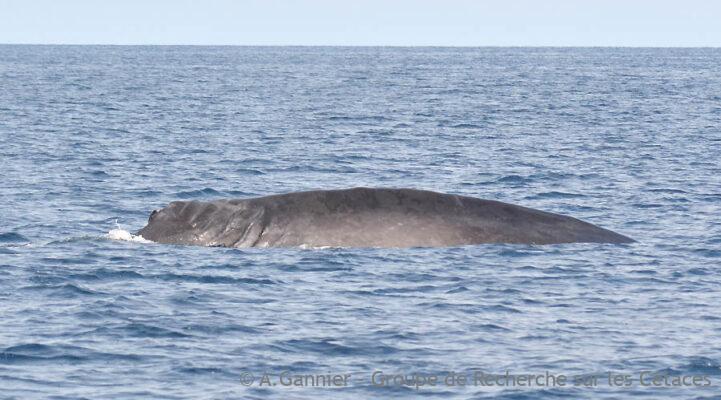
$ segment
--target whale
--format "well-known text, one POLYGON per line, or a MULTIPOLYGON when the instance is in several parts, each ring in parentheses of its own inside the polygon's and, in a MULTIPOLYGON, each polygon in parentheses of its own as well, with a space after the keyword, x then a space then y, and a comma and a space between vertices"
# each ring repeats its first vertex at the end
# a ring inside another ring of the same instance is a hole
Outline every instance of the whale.
POLYGON ((575 218, 493 200, 416 189, 374 188, 359 187, 350 189, 305 191, 243 199, 220 199, 212 201, 174 201, 164 208, 151 212, 147 225, 136 233, 144 239, 159 243, 240 248, 261 247, 358 247, 381 248, 440 247, 486 244, 522 244, 537 245, 575 243, 632 243, 633 239, 575 218))

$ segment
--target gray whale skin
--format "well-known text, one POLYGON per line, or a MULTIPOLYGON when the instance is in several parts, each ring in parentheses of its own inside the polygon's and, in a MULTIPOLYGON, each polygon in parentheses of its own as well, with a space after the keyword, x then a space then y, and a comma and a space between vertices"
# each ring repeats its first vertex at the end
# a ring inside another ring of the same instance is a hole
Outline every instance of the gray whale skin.
POLYGON ((584 242, 603 243, 630 243, 632 239, 574 218, 500 202, 414 189, 353 188, 342 190, 323 190, 292 193, 247 199, 216 200, 211 202, 189 201, 172 202, 167 207, 152 212, 147 225, 138 232, 143 238, 160 243, 246 248, 251 247, 440 247, 488 243, 551 244, 584 242))

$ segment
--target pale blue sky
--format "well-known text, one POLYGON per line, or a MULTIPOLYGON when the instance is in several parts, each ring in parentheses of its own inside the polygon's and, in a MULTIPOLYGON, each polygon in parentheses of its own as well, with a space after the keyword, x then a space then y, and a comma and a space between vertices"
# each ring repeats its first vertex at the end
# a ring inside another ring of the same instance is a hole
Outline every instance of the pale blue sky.
POLYGON ((125 44, 218 44, 241 45, 409 45, 482 46, 721 46, 721 0, 496 0, 483 1, 459 0, 235 0, 115 0, 0 0, 0 43, 125 44))

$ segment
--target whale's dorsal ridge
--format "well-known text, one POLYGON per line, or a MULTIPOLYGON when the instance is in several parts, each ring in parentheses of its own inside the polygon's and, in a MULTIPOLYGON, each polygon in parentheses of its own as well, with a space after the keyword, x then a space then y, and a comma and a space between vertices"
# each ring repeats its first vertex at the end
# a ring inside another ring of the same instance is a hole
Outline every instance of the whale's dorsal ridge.
POLYGON ((317 190, 282 194, 246 199, 224 199, 208 202, 172 202, 166 208, 152 213, 146 226, 138 232, 145 238, 156 242, 203 245, 218 244, 229 247, 284 247, 305 245, 311 247, 431 247, 491 243, 543 244, 585 242, 612 243, 630 243, 633 239, 574 218, 493 200, 416 189, 355 187, 348 189, 317 190))

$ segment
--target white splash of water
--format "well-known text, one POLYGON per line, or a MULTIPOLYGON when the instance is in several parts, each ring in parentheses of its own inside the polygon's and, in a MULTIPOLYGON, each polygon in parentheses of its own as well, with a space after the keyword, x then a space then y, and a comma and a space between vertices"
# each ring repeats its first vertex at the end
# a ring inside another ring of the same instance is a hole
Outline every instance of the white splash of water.
POLYGON ((153 242, 144 238, 140 235, 134 235, 128 231, 121 228, 116 219, 116 222, 115 220, 116 228, 109 231, 106 235, 107 238, 111 240, 116 240, 133 242, 140 243, 153 243, 153 242))
POLYGON ((306 250, 323 250, 341 248, 343 247, 327 246, 314 246, 307 244, 302 244, 298 246, 299 249, 306 250))
POLYGON ((154 243, 151 241, 146 239, 139 235, 134 235, 127 231, 123 229, 112 229, 107 233, 106 237, 109 239, 114 240, 127 241, 141 243, 154 243))

